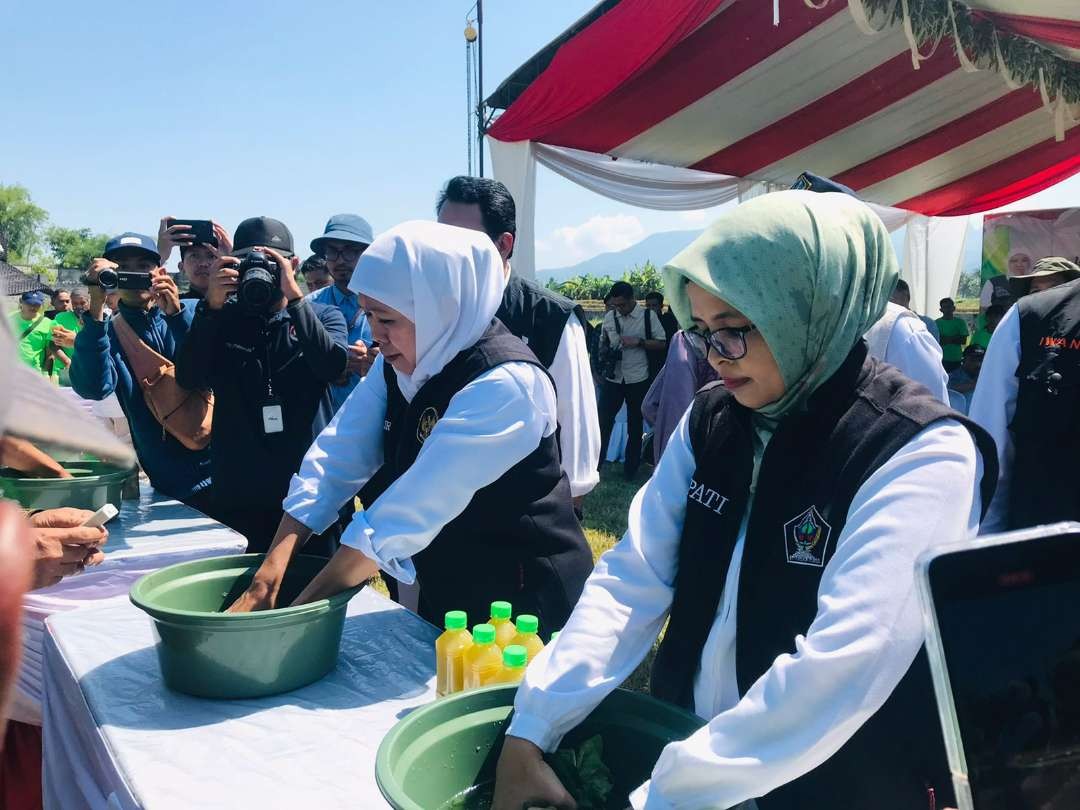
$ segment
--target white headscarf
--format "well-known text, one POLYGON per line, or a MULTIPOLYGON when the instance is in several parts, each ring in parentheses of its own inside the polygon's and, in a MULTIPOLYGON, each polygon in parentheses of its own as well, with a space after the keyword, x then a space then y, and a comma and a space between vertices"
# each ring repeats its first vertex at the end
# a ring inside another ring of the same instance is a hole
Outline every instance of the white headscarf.
POLYGON ((502 258, 489 237, 481 232, 428 221, 412 221, 401 224, 377 237, 361 256, 350 283, 350 290, 376 300, 406 316, 415 324, 417 365, 411 376, 395 370, 401 392, 409 402, 427 380, 440 372, 460 352, 476 343, 490 325, 500 305, 506 282, 502 258))

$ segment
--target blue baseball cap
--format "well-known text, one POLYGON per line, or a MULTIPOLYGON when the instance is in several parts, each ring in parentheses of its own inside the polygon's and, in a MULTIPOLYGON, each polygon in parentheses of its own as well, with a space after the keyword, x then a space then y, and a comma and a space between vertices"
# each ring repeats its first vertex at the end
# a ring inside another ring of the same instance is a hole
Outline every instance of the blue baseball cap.
POLYGON ((133 249, 142 251, 150 255, 156 262, 160 263, 160 255, 157 248, 156 240, 146 235, 130 232, 125 232, 109 240, 103 253, 103 259, 114 260, 115 255, 124 250, 133 249))
POLYGON ((39 291, 29 291, 22 294, 20 298, 20 302, 34 306, 41 306, 45 304, 46 299, 44 294, 39 291))
POLYGON ((364 218, 354 214, 338 214, 331 217, 325 226, 323 235, 311 241, 310 246, 314 252, 321 253, 324 242, 331 239, 366 245, 370 245, 374 240, 372 227, 364 218))

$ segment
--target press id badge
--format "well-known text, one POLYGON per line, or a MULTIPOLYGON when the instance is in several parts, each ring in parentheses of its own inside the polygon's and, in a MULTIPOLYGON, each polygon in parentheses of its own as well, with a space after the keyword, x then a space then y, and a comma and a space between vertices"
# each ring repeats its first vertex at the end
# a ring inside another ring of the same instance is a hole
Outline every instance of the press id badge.
POLYGON ((275 401, 270 401, 262 404, 262 417, 264 434, 271 434, 280 433, 284 431, 283 417, 283 413, 281 404, 275 401))

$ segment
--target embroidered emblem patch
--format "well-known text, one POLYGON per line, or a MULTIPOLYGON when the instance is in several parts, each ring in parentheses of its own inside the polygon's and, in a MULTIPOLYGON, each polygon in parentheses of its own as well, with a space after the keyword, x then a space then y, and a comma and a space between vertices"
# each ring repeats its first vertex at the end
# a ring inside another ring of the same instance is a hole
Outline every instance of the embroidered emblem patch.
POLYGON ((437 411, 434 407, 428 407, 422 413, 418 422, 417 435, 417 440, 422 444, 431 433, 435 427, 439 419, 439 415, 437 411))
POLYGON ((790 521, 784 526, 787 559, 789 563, 808 566, 823 567, 832 529, 814 505, 790 521))

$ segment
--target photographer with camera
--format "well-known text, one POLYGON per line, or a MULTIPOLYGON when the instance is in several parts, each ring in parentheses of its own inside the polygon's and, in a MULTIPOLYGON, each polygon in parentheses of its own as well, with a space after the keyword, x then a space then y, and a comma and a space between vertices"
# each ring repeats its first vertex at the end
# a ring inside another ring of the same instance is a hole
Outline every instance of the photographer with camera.
POLYGON ((663 352, 667 346, 664 328, 655 311, 637 304, 633 288, 627 281, 614 282, 608 296, 614 307, 605 314, 599 344, 600 366, 602 381, 598 401, 601 441, 601 464, 606 456, 616 417, 622 405, 626 403, 628 437, 624 466, 625 479, 631 480, 636 476, 640 461, 643 429, 641 406, 650 386, 648 352, 663 352))
MULTIPOLYGON (((298 265, 290 232, 284 224, 268 217, 246 219, 236 230, 232 255, 217 259, 205 299, 198 304, 190 332, 177 360, 177 381, 186 388, 211 388, 216 398, 211 447, 214 487, 211 515, 246 536, 251 552, 267 550, 282 515, 281 503, 307 449, 334 415, 331 382, 340 378, 347 365, 347 327, 340 310, 305 300, 294 276, 298 265)), ((334 543, 329 539, 312 547, 312 553, 332 554, 334 543)))
POLYGON ((103 257, 93 261, 84 281, 90 289, 90 302, 75 340, 70 382, 78 396, 99 402, 115 392, 129 423, 138 459, 155 489, 205 512, 210 484, 210 459, 208 450, 191 450, 164 428, 150 408, 135 368, 137 360, 123 344, 118 329, 131 333, 129 345, 145 347, 173 363, 188 331, 195 310, 181 303, 176 285, 162 266, 154 239, 141 234, 125 233, 108 241, 103 257), (107 294, 117 293, 117 306, 110 319, 103 316, 107 294))

